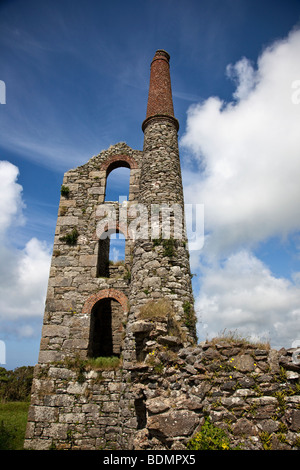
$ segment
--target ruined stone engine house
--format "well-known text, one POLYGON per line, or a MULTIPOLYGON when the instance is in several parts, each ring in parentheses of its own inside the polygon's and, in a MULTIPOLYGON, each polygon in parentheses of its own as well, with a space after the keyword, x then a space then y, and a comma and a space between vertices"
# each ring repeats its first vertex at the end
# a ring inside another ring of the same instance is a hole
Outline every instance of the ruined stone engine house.
MULTIPOLYGON (((62 435, 70 429, 69 422, 57 424, 64 414, 64 403, 74 397, 70 391, 62 392, 59 382, 63 382, 66 365, 76 361, 100 357, 119 357, 121 365, 109 387, 122 386, 125 391, 128 372, 135 364, 145 360, 151 352, 167 347, 176 350, 195 341, 196 333, 188 247, 184 223, 184 204, 177 136, 179 124, 174 115, 169 66, 169 53, 158 49, 151 64, 149 92, 146 118, 141 125, 144 135, 144 151, 132 149, 124 143, 119 143, 91 158, 86 164, 66 172, 63 179, 48 287, 36 377, 40 374, 48 375, 48 379, 40 384, 40 391, 33 390, 26 442, 29 447, 47 448, 50 441, 60 442, 55 430, 60 429, 62 435), (130 168, 129 198, 124 203, 105 201, 106 185, 109 174, 118 167, 130 168), (111 263, 109 259, 110 236, 114 233, 122 233, 125 238, 125 258, 122 263, 111 263), (162 219, 162 206, 168 210, 166 232, 162 219), (62 401, 62 407, 46 406, 49 401, 57 403, 62 401), (50 364, 56 364, 55 373, 49 369, 50 364), (47 413, 47 424, 41 415, 47 413)), ((91 446, 97 448, 96 441, 107 439, 107 427, 115 413, 122 414, 122 407, 118 405, 118 410, 107 415, 106 425, 98 426, 97 438, 91 446)), ((130 418, 128 426, 132 430, 137 428, 139 419, 135 410, 130 418)), ((102 407, 91 392, 91 397, 85 406, 102 407)), ((117 428, 119 448, 125 446, 117 428)), ((81 435, 80 442, 91 442, 81 435)))
POLYGON ((86 164, 65 173, 61 190, 38 362, 35 368, 24 448, 36 450, 63 449, 101 450, 186 450, 189 443, 208 419, 226 435, 219 448, 264 449, 300 449, 300 377, 299 350, 273 350, 268 347, 220 338, 196 345, 196 331, 188 247, 184 219, 184 204, 177 136, 179 125, 174 115, 169 66, 169 54, 159 49, 152 60, 147 111, 142 127, 144 134, 144 146, 142 151, 132 149, 124 143, 119 143, 91 158, 86 164), (106 201, 107 177, 118 167, 130 168, 129 201, 106 201), (111 263, 110 247, 113 233, 122 233, 125 239, 125 254, 122 263, 111 263))

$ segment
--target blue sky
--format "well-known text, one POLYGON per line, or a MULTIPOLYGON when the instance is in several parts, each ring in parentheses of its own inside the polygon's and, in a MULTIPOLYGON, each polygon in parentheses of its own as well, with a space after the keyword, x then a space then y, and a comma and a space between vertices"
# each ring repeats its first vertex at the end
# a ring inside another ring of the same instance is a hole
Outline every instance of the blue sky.
POLYGON ((299 190, 300 156, 299 128, 300 108, 296 81, 300 80, 299 49, 300 1, 212 0, 163 0, 127 1, 63 0, 25 1, 0 1, 0 79, 6 84, 6 104, 0 104, 0 337, 6 346, 6 368, 37 363, 45 295, 62 178, 64 172, 83 163, 111 145, 124 140, 131 148, 142 149, 143 139, 141 125, 146 113, 150 63, 156 49, 164 48, 171 56, 171 73, 175 114, 180 123, 179 140, 186 203, 204 204, 205 242, 202 249, 191 253, 195 301, 199 322, 199 339, 203 340, 226 328, 256 338, 269 340, 274 347, 291 347, 293 342, 300 340, 300 228, 299 190))

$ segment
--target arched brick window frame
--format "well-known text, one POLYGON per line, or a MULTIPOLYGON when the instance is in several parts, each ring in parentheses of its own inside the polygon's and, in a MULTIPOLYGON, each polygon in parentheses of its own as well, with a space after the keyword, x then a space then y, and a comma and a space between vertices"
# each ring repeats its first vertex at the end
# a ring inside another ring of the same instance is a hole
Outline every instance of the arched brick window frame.
POLYGON ((126 167, 132 169, 138 169, 138 165, 135 159, 132 157, 128 155, 124 154, 118 154, 110 157, 104 162, 100 165, 100 170, 105 171, 106 171, 106 177, 108 176, 110 172, 119 167, 126 167))
POLYGON ((86 301, 83 307, 82 313, 85 314, 90 314, 94 305, 100 300, 110 298, 115 300, 120 303, 123 309, 124 313, 128 313, 128 299, 126 295, 122 292, 116 289, 110 288, 106 289, 103 289, 96 293, 91 295, 86 301))
POLYGON ((102 227, 101 235, 99 230, 96 230, 94 234, 93 235, 93 240, 97 240, 101 239, 101 237, 105 232, 109 232, 109 235, 113 233, 121 233, 124 235, 125 239, 133 240, 134 238, 134 234, 128 225, 129 224, 119 223, 117 220, 116 222, 112 221, 107 221, 105 225, 105 226, 102 227))
MULTIPOLYGON (((114 170, 121 167, 129 168, 130 171, 134 169, 138 169, 138 165, 135 159, 132 157, 128 155, 124 154, 116 154, 118 155, 113 155, 107 158, 100 166, 100 171, 105 171, 106 173, 105 190, 105 198, 106 196, 106 191, 107 179, 110 173, 114 170)), ((129 194, 130 192, 130 181, 129 183, 129 194)))

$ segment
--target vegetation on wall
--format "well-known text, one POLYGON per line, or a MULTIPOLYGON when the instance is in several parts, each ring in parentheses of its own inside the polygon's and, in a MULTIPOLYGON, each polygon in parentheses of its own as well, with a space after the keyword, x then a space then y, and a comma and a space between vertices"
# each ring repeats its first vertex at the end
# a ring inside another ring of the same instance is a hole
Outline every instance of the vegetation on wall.
POLYGON ((76 228, 73 228, 73 230, 65 235, 61 237, 60 236, 60 241, 64 241, 65 242, 69 245, 73 246, 76 245, 79 234, 76 228))
POLYGON ((161 237, 157 239, 153 239, 153 245, 154 247, 158 246, 162 246, 163 248, 163 255, 170 258, 176 255, 176 243, 175 239, 171 237, 167 239, 164 239, 161 237))
POLYGON ((61 187, 61 191, 60 191, 62 196, 68 198, 69 196, 70 190, 68 186, 62 185, 61 187))
POLYGON ((225 431, 212 424, 209 418, 206 418, 204 423, 201 428, 200 432, 199 432, 188 442, 187 447, 190 450, 232 450, 230 446, 230 442, 228 437, 225 431))

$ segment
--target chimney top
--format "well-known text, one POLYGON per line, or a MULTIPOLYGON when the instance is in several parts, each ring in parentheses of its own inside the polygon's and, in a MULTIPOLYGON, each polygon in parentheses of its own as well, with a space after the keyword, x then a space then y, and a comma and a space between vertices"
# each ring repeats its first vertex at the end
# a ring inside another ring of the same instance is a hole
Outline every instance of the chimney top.
POLYGON ((150 81, 148 99, 146 118, 142 125, 143 132, 153 118, 167 119, 170 120, 174 123, 178 131, 179 125, 178 120, 174 118, 174 113, 172 95, 170 74, 169 65, 170 55, 164 49, 158 49, 155 54, 151 63, 150 76, 150 81))
POLYGON ((156 60, 158 58, 165 58, 169 63, 170 57, 170 56, 167 51, 166 51, 162 49, 158 49, 156 52, 154 57, 153 60, 156 60))

